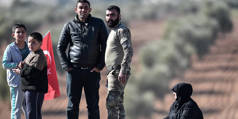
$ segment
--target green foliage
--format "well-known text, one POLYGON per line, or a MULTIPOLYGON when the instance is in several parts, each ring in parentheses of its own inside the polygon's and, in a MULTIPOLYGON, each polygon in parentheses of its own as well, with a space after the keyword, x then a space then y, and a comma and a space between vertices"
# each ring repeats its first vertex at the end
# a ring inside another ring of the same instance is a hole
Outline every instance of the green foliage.
MULTIPOLYGON (((0 64, 0 101, 5 101, 9 99, 9 93, 10 95, 9 90, 9 89, 6 78, 6 71, 7 70, 3 69, 2 64, 0 64)), ((1 46, 1 45, 4 43, 0 44, 0 61, 2 61, 3 51, 5 48, 1 46)))
POLYGON ((56 67, 58 73, 63 73, 64 72, 61 66, 57 53, 57 46, 58 40, 61 32, 61 28, 62 29, 64 24, 60 24, 62 25, 52 26, 50 30, 51 34, 52 41, 53 45, 53 49, 55 61, 56 67))
POLYGON ((1 75, 0 80, 0 100, 7 100, 9 97, 9 89, 6 78, 6 72, 2 67, 0 64, 0 77, 1 75))
POLYGON ((234 8, 238 8, 238 1, 236 0, 223 0, 227 2, 230 7, 234 8))
POLYGON ((0 21, 0 31, 1 39, 0 43, 2 41, 12 42, 8 40, 11 39, 11 27, 16 23, 22 23, 26 25, 28 33, 32 32, 38 29, 44 25, 49 24, 48 29, 51 29, 50 24, 60 22, 65 19, 71 18, 74 14, 73 10, 72 8, 64 7, 59 8, 56 6, 40 5, 30 1, 21 1, 15 0, 11 6, 12 7, 6 8, 0 8, 0 14, 1 12, 0 21))
MULTIPOLYGON (((198 4, 199 4, 199 1, 189 0, 179 0, 176 6, 176 9, 174 9, 176 12, 183 15, 184 14, 195 14, 199 11, 200 7, 198 4)), ((171 4, 173 3, 169 3, 167 4, 171 4)), ((169 1, 172 2, 174 1, 169 1)))
POLYGON ((153 106, 147 107, 149 105, 157 98, 162 98, 168 91, 168 84, 170 80, 181 74, 191 65, 190 60, 191 56, 195 54, 201 58, 209 51, 209 47, 213 44, 216 39, 219 32, 223 32, 224 33, 232 31, 232 22, 229 9, 225 2, 217 1, 206 0, 202 2, 193 2, 189 0, 185 3, 186 0, 180 0, 184 3, 177 3, 180 4, 184 4, 177 10, 181 17, 174 17, 169 20, 167 26, 166 31, 163 38, 159 41, 149 43, 142 48, 139 53, 139 63, 141 64, 141 68, 140 73, 133 77, 136 79, 132 82, 134 84, 129 83, 128 87, 131 89, 126 92, 132 94, 136 99, 131 98, 125 101, 128 105, 128 111, 131 112, 130 115, 134 119, 139 118, 138 113, 132 111, 142 112, 148 110, 152 110, 143 116, 150 118, 153 112, 154 108, 153 106), (145 95, 152 95, 145 99, 141 98, 138 99, 135 97, 145 95), (142 105, 140 104, 146 105, 146 110, 134 105, 142 105), (131 104, 126 101, 134 102, 131 104), (150 98, 153 96, 155 98, 150 98))
POLYGON ((27 1, 20 1, 16 0, 16 2, 15 0, 10 8, 0 8, 0 14, 1 12, 0 21, 0 34, 1 38, 0 43, 6 42, 8 43, 13 42, 11 35, 12 31, 11 32, 11 27, 16 23, 21 23, 25 24, 27 28, 27 32, 30 33, 37 30, 47 29, 48 30, 42 32, 42 34, 46 33, 49 29, 51 31, 52 35, 55 59, 57 68, 61 72, 63 71, 62 70, 58 57, 56 53, 56 47, 60 32, 64 23, 60 23, 66 19, 72 19, 74 15, 73 8, 65 6, 61 6, 60 8, 57 6, 40 5, 33 2, 27 1), (46 27, 47 28, 42 28, 42 27, 46 27), (59 23, 61 24, 56 24, 59 23))
POLYGON ((168 84, 171 79, 176 75, 180 74, 189 64, 189 58, 193 52, 188 43, 182 44, 184 42, 179 42, 175 40, 174 41, 170 40, 160 40, 162 41, 153 42, 146 45, 141 50, 139 56, 140 63, 143 70, 131 79, 134 81, 129 82, 128 86, 128 90, 126 90, 126 94, 130 94, 131 97, 126 96, 126 105, 128 102, 127 108, 129 115, 132 119, 136 119, 141 116, 143 116, 149 119, 151 115, 154 111, 154 105, 153 107, 154 100, 158 98, 162 98, 168 91, 168 84), (138 116, 138 112, 142 112, 139 114, 138 116), (149 95, 148 97, 145 95, 149 95))
POLYGON ((166 64, 168 71, 165 72, 169 72, 172 73, 166 76, 168 77, 172 77, 177 74, 176 72, 177 68, 182 68, 182 69, 188 66, 189 64, 187 60, 191 55, 193 53, 193 49, 187 44, 182 42, 183 41, 176 39, 178 40, 171 41, 173 40, 161 40, 157 42, 150 43, 143 48, 142 49, 140 52, 139 56, 140 63, 143 67, 142 68, 146 70, 152 70, 162 66, 166 64))
POLYGON ((204 11, 207 16, 214 19, 218 22, 220 31, 223 32, 229 32, 231 31, 233 27, 232 25, 232 21, 230 15, 230 11, 228 5, 226 4, 222 1, 215 1, 215 2, 211 0, 207 0, 205 3, 205 6, 204 11))
MULTIPOLYGON (((198 55, 199 56, 201 57, 208 52, 209 46, 213 43, 216 38, 218 31, 218 26, 216 21, 201 14, 197 14, 199 15, 190 15, 182 18, 178 20, 177 21, 176 25, 172 31, 171 28, 169 28, 167 34, 164 36, 169 40, 175 40, 177 41, 178 39, 188 43, 194 48, 198 55)), ((173 20, 172 23, 173 25, 173 20)))
POLYGON ((163 95, 167 93, 168 89, 168 85, 167 85, 170 78, 171 78, 168 69, 168 67, 164 66, 165 67, 161 66, 161 68, 154 69, 150 71, 144 71, 140 74, 139 74, 137 79, 136 80, 138 81, 138 85, 136 86, 140 87, 139 91, 141 92, 139 93, 144 93, 149 91, 150 92, 154 94, 157 98, 162 98, 163 95))
POLYGON ((153 93, 149 92, 145 92, 141 93, 140 90, 136 90, 137 88, 137 83, 134 79, 134 77, 132 77, 129 81, 131 85, 130 84, 130 88, 126 88, 125 101, 125 108, 128 110, 126 111, 128 114, 128 119, 137 119, 142 116, 146 117, 146 119, 151 119, 151 115, 154 111, 153 106, 154 108, 154 105, 155 97, 153 93), (130 95, 127 95, 128 94, 130 95))
MULTIPOLYGON (((232 30, 232 24, 229 12, 229 6, 233 7, 238 6, 237 0, 203 0, 199 1, 189 0, 168 0, 164 2, 160 1, 152 3, 146 0, 132 0, 128 1, 124 0, 118 1, 111 1, 106 0, 98 2, 94 1, 92 14, 103 19, 105 15, 105 10, 109 5, 114 4, 121 6, 122 15, 122 19, 130 21, 139 20, 148 20, 161 18, 176 15, 173 19, 169 21, 167 27, 163 40, 147 44, 139 53, 139 62, 141 65, 141 69, 140 73, 132 73, 132 77, 128 84, 126 91, 125 102, 129 119, 137 119, 141 116, 150 119, 151 115, 154 111, 154 101, 158 98, 163 98, 163 96, 168 90, 168 82, 176 76, 180 74, 190 66, 190 56, 195 53, 202 58, 203 55, 209 51, 209 46, 213 44, 217 36, 218 32, 228 32, 232 30), (225 4, 226 1, 228 5, 225 4)), ((73 7, 68 7, 63 5, 54 7, 45 5, 36 5, 35 3, 27 1, 24 2, 16 0, 10 8, 0 8, 0 34, 1 38, 0 43, 1 45, 3 40, 10 42, 11 37, 11 26, 16 23, 19 22, 26 24, 29 33, 36 30, 42 30, 45 25, 50 30, 51 30, 54 47, 55 57, 57 69, 61 69, 55 50, 59 35, 62 28, 62 22, 74 17, 73 7), (59 24, 61 25, 54 26, 51 24, 59 24)), ((6 98, 9 94, 7 84, 5 79, 7 75, 0 65, 0 97, 6 98)), ((43 31, 44 34, 47 31, 43 31)))

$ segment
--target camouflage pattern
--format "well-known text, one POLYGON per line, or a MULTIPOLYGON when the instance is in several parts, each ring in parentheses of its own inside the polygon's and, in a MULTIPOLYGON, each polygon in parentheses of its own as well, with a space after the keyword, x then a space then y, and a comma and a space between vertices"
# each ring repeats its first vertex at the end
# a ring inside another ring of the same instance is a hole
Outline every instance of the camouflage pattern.
POLYGON ((131 39, 131 35, 130 31, 127 27, 122 24, 120 24, 115 28, 111 29, 110 33, 107 40, 107 45, 105 55, 105 63, 107 68, 109 68, 113 66, 121 65, 121 69, 120 72, 124 74, 126 74, 129 70, 130 72, 130 65, 132 60, 133 52, 131 39))
POLYGON ((108 112, 108 119, 125 119, 125 111, 123 103, 124 97, 124 89, 126 85, 130 74, 128 73, 125 85, 118 80, 119 70, 113 70, 107 75, 108 81, 108 94, 106 102, 106 104, 108 112))
POLYGON ((106 102, 106 104, 108 112, 108 119, 125 119, 126 114, 125 113, 124 104, 123 106, 124 94, 124 89, 129 78, 130 74, 130 66, 132 58, 133 53, 130 30, 128 28, 121 24, 120 24, 115 28, 111 29, 111 31, 107 40, 107 45, 105 57, 105 62, 107 69, 112 69, 107 76, 108 81, 107 84, 108 90, 108 94, 106 102), (126 75, 126 81, 125 85, 118 80, 118 76, 120 73, 126 75), (116 65, 121 65, 120 69, 115 69, 109 68, 113 66, 118 66, 116 65))

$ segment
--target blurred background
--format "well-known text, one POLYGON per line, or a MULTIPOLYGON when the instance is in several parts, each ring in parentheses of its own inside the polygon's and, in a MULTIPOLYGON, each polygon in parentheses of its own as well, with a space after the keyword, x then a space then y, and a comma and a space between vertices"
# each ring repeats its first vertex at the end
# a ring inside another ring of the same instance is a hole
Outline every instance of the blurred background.
MULTIPOLYGON (((193 85, 194 91, 192 98, 196 101, 201 108, 206 119, 238 119, 238 28, 238 0, 90 0, 93 10, 91 15, 104 19, 107 6, 115 4, 121 7, 123 21, 131 29, 134 54, 132 65, 132 74, 125 91, 125 103, 128 119, 161 119, 167 115, 173 100, 170 88, 178 82, 184 81, 189 82, 193 85)), ((6 47, 9 43, 14 41, 11 36, 11 26, 16 23, 24 23, 29 31, 26 32, 38 31, 44 34, 50 31, 52 36, 54 50, 55 50, 62 27, 68 21, 73 19, 76 0, 0 0, 0 60, 2 60, 3 53, 6 47)), ((43 107, 43 119, 62 119, 66 118, 66 107, 67 105, 65 72, 63 72, 59 63, 56 51, 54 51, 59 83, 60 84, 61 96, 51 101, 45 101, 43 107)), ((9 88, 6 81, 6 72, 0 64, 0 118, 5 119, 10 118, 10 109, 9 88)), ((107 115, 105 103, 107 92, 105 85, 105 69, 102 74, 100 93, 100 113, 102 119, 106 119, 107 115)), ((80 111, 80 119, 87 119, 87 110, 84 95, 81 100, 80 111)))

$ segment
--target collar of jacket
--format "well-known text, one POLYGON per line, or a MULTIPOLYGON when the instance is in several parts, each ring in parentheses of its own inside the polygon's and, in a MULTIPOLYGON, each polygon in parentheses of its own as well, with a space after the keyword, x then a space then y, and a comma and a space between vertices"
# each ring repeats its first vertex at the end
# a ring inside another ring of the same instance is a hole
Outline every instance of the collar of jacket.
MULTIPOLYGON (((20 48, 17 46, 16 42, 13 42, 12 46, 19 52, 20 52, 20 48)), ((24 48, 28 47, 26 41, 25 43, 25 47, 22 49, 26 49, 24 48)))
POLYGON ((43 50, 41 49, 38 50, 34 52, 31 52, 24 61, 25 61, 26 64, 30 66, 34 66, 34 67, 39 69, 42 70, 46 64, 45 65, 46 60, 45 57, 41 57, 44 56, 43 50))
POLYGON ((89 14, 85 21, 86 22, 82 22, 78 19, 78 15, 75 16, 74 21, 80 23, 88 23, 92 17, 91 14, 89 14))
POLYGON ((33 53, 38 54, 41 52, 43 52, 43 50, 42 49, 38 49, 38 50, 33 52, 33 53))

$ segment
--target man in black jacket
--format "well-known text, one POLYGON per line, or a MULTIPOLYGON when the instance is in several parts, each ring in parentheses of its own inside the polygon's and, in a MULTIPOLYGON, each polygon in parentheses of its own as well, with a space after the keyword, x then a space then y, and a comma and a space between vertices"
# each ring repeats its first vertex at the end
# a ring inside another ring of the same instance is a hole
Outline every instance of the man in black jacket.
POLYGON ((169 115, 165 118, 163 119, 203 119, 203 115, 202 112, 199 107, 196 103, 191 97, 193 91, 192 86, 191 84, 187 83, 177 83, 172 89, 175 99, 175 100, 170 109, 169 115))
POLYGON ((57 48, 58 53, 61 63, 62 67, 67 73, 67 94, 68 98, 67 115, 67 119, 77 119, 79 112, 79 106, 82 90, 84 88, 86 99, 88 111, 88 119, 100 119, 99 112, 99 105, 98 107, 99 96, 98 92, 99 90, 100 72, 103 68, 105 64, 104 60, 106 44, 107 36, 108 34, 104 23, 101 19, 93 17, 90 14, 91 10, 89 1, 85 0, 78 0, 75 9, 76 16, 74 20, 69 22, 63 27, 57 48), (65 53, 68 46, 68 54, 65 53))

